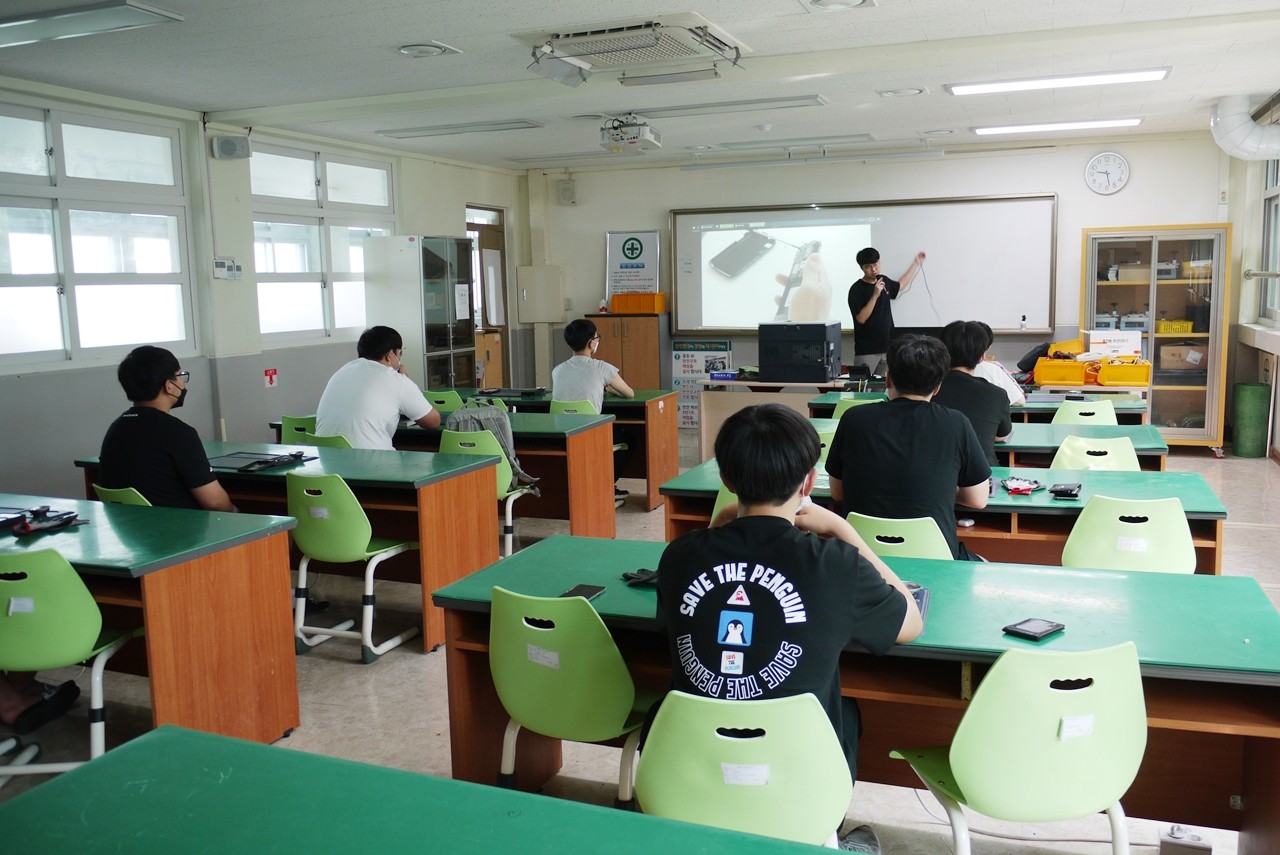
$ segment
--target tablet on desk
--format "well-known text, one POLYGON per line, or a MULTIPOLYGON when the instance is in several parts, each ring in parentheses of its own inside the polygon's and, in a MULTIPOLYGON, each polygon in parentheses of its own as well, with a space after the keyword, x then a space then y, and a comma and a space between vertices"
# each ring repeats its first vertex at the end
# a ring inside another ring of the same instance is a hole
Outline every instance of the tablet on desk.
POLYGON ((231 470, 242 472, 253 472, 285 465, 318 459, 314 456, 306 456, 301 452, 285 454, 278 454, 247 452, 235 452, 208 459, 210 466, 215 469, 231 470))

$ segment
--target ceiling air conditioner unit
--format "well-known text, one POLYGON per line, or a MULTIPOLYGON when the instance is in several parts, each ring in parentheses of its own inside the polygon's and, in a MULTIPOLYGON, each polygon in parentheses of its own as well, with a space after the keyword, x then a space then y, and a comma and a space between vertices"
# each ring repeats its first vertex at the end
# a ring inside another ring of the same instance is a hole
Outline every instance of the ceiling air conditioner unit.
POLYGON ((676 13, 659 19, 638 19, 551 32, 521 33, 515 37, 535 48, 546 45, 559 57, 571 57, 588 63, 593 71, 667 65, 703 60, 726 60, 736 63, 741 54, 750 51, 696 13, 676 13))

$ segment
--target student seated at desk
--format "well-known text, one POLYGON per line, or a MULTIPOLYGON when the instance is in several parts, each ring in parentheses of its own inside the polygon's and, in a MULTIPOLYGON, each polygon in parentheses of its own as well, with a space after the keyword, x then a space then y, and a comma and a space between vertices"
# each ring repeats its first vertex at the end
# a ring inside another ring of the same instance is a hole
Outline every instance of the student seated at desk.
POLYGON ((887 403, 852 408, 841 417, 826 462, 832 498, 843 503, 843 510, 894 519, 933 517, 958 560, 980 560, 957 539, 955 504, 980 509, 987 505, 991 468, 968 419, 960 412, 931 403, 949 369, 950 357, 942 342, 929 336, 907 335, 896 338, 887 351, 887 403))
POLYGON ((975 368, 982 360, 988 344, 987 333, 977 321, 954 321, 942 329, 942 341, 950 355, 950 368, 932 402, 946 406, 965 414, 986 454, 987 463, 991 466, 1000 465, 995 453, 995 443, 1006 441, 1013 431, 1007 395, 1001 389, 976 375, 975 368))
MULTIPOLYGON (((563 336, 573 355, 552 370, 552 398, 556 401, 589 401, 597 413, 601 413, 605 391, 628 398, 634 397, 634 391, 621 377, 618 368, 594 357, 600 342, 600 336, 594 323, 585 317, 571 321, 564 329, 563 336)), ((615 442, 627 443, 628 449, 615 452, 614 460, 615 478, 620 477, 637 445, 636 438, 629 435, 629 431, 614 424, 615 442)), ((628 492, 615 486, 615 502, 620 507, 628 492)))
POLYGON ((181 369, 177 359, 168 349, 152 346, 140 346, 129 353, 119 365, 116 376, 133 406, 116 419, 108 429, 101 445, 99 483, 108 488, 134 487, 154 506, 235 512, 236 508, 214 475, 197 431, 171 414, 171 410, 182 406, 185 400, 190 372, 181 369))
POLYGON ((440 425, 440 414, 427 402, 421 389, 406 375, 401 361, 403 342, 399 332, 387 326, 372 326, 362 333, 357 344, 358 357, 339 368, 329 380, 318 405, 316 416, 316 433, 320 435, 343 435, 354 448, 394 450, 393 438, 402 416, 423 427, 434 428, 440 425))
MULTIPOLYGON (((985 352, 983 358, 979 360, 974 369, 974 374, 1004 390, 1011 406, 1023 406, 1026 402, 1025 394, 1022 389, 1000 362, 987 358, 985 352)), ((976 322, 983 330, 988 341, 984 350, 989 351, 994 341, 994 334, 989 325, 983 322, 976 322)))
MULTIPOLYGON (((855 642, 874 654, 884 654, 896 643, 911 641, 921 632, 922 620, 914 600, 900 579, 868 549, 845 519, 807 500, 815 482, 820 443, 812 423, 788 407, 764 403, 735 412, 721 427, 714 446, 722 481, 739 496, 739 516, 721 526, 686 533, 667 546, 659 562, 657 624, 667 637, 673 664, 673 688, 688 693, 724 699, 753 700, 813 693, 824 707, 843 746, 852 779, 856 780, 857 744, 862 729, 856 699, 841 697, 839 666, 842 649, 855 642)), ((874 833, 862 826, 854 836, 874 840, 874 833)))

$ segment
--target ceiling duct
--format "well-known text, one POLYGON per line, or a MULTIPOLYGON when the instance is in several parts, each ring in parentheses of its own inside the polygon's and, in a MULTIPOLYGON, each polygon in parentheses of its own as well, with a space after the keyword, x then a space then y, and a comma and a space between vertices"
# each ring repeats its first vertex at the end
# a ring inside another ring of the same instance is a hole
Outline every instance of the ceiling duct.
POLYGON ((1210 126, 1214 139, 1221 149, 1231 156, 1244 160, 1267 160, 1280 158, 1280 125, 1260 125, 1253 120, 1249 106, 1249 96, 1223 96, 1211 109, 1210 126))
POLYGON ((534 47, 545 46, 558 57, 571 57, 588 63, 593 71, 612 70, 678 64, 704 60, 727 60, 735 64, 746 49, 697 13, 677 13, 658 20, 639 19, 562 31, 516 34, 517 38, 534 47))

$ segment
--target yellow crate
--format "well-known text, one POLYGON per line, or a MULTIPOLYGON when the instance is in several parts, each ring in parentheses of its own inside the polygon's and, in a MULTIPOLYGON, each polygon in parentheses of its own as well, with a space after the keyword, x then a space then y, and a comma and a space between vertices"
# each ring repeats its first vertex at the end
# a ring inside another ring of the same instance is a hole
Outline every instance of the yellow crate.
POLYGON ((656 293, 642 293, 616 294, 611 297, 610 304, 610 311, 614 313, 645 314, 660 314, 665 312, 665 294, 658 292, 656 293))
POLYGON ((1158 319, 1156 322, 1156 333, 1179 333, 1177 334, 1189 333, 1193 331, 1193 322, 1188 320, 1170 320, 1158 319))
POLYGON ((1151 378, 1151 363, 1146 360, 1134 357, 1118 357, 1110 358, 1099 365, 1097 380, 1098 385, 1115 386, 1146 386, 1150 384, 1151 378))
POLYGON ((1036 385, 1083 385, 1085 381, 1086 363, 1073 360, 1040 358, 1037 362, 1033 373, 1036 385))
POLYGON ((1050 354, 1061 352, 1076 354, 1085 353, 1084 342, 1082 338, 1077 339, 1060 342, 1052 343, 1049 349, 1050 354))

